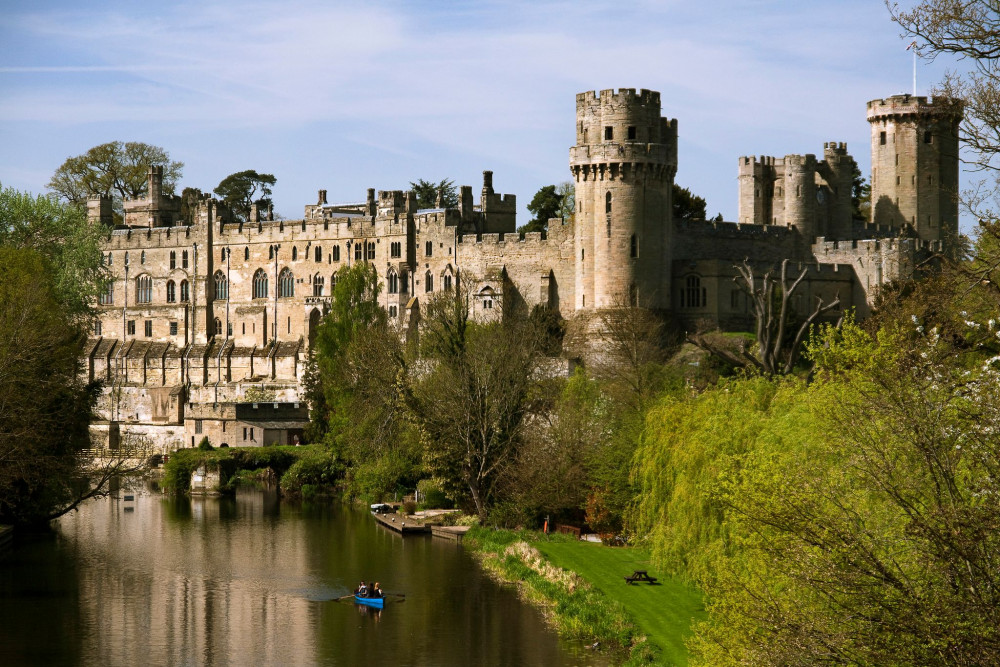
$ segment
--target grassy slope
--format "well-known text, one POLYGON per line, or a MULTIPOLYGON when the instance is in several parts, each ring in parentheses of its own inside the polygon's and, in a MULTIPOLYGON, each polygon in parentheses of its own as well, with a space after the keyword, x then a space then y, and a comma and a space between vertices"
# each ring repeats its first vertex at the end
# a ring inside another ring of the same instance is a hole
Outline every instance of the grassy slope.
POLYGON ((649 552, 633 548, 612 548, 597 544, 577 541, 536 541, 531 544, 545 555, 553 564, 577 573, 611 599, 624 605, 638 627, 648 635, 648 639, 663 650, 662 657, 671 664, 687 665, 687 652, 683 641, 690 633, 692 620, 703 620, 705 613, 700 593, 675 579, 663 577, 649 566, 649 552), (639 584, 627 585, 623 578, 634 570, 648 570, 651 576, 658 577, 662 585, 639 584))

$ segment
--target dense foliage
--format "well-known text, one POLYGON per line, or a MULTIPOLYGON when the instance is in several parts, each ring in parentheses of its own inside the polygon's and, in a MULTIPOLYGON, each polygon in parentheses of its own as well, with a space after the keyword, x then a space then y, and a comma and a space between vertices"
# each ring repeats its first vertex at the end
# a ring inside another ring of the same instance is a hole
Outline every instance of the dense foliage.
POLYGON ((127 142, 115 141, 96 146, 81 155, 68 158, 56 171, 47 186, 63 200, 77 206, 85 206, 88 198, 93 195, 103 195, 112 197, 115 222, 122 223, 124 200, 139 198, 147 194, 149 167, 155 165, 163 166, 163 194, 172 194, 183 169, 183 163, 170 160, 168 152, 162 148, 140 142, 127 142))
POLYGON ((452 179, 443 179, 438 182, 428 181, 420 178, 415 182, 410 182, 411 190, 415 196, 418 209, 428 209, 439 208, 439 202, 441 208, 452 208, 457 207, 459 203, 457 190, 452 179))
MULTIPOLYGON (((271 204, 272 189, 276 182, 276 177, 271 174, 259 173, 254 170, 245 170, 228 175, 217 185, 214 191, 231 210, 237 219, 244 221, 249 219, 251 208, 254 203, 265 207, 271 204)), ((188 200, 195 195, 186 189, 184 194, 189 195, 184 199, 188 200)))

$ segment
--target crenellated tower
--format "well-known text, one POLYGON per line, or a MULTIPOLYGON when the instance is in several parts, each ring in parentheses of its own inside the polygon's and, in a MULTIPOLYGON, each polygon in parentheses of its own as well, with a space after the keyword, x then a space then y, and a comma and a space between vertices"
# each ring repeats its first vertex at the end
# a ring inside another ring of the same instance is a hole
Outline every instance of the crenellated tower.
POLYGON ((606 308, 628 302, 655 309, 670 308, 671 241, 672 237, 671 192, 677 165, 677 120, 661 118, 660 93, 648 90, 612 89, 577 94, 576 145, 570 149, 570 167, 575 183, 576 309, 606 308))
POLYGON ((958 130, 962 115, 962 102, 947 98, 916 97, 906 94, 867 102, 867 117, 871 127, 872 155, 872 217, 874 223, 899 228, 909 225, 920 239, 949 241, 958 235, 958 207, 959 151, 958 130))

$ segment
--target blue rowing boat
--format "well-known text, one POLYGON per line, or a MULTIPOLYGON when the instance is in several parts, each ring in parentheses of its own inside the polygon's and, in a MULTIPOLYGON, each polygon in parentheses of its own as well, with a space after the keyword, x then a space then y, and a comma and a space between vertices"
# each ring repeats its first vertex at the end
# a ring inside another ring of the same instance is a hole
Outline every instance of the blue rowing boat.
POLYGON ((356 603, 380 609, 383 608, 384 602, 384 598, 380 597, 372 598, 362 597, 356 594, 354 596, 356 603))

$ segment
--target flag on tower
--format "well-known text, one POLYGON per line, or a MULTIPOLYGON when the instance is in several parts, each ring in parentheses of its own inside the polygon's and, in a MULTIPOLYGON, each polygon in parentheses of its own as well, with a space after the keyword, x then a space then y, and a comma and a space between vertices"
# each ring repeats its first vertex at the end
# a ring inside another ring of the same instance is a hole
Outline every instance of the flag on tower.
POLYGON ((912 41, 906 48, 907 52, 908 51, 917 46, 917 42, 916 41, 912 41))

